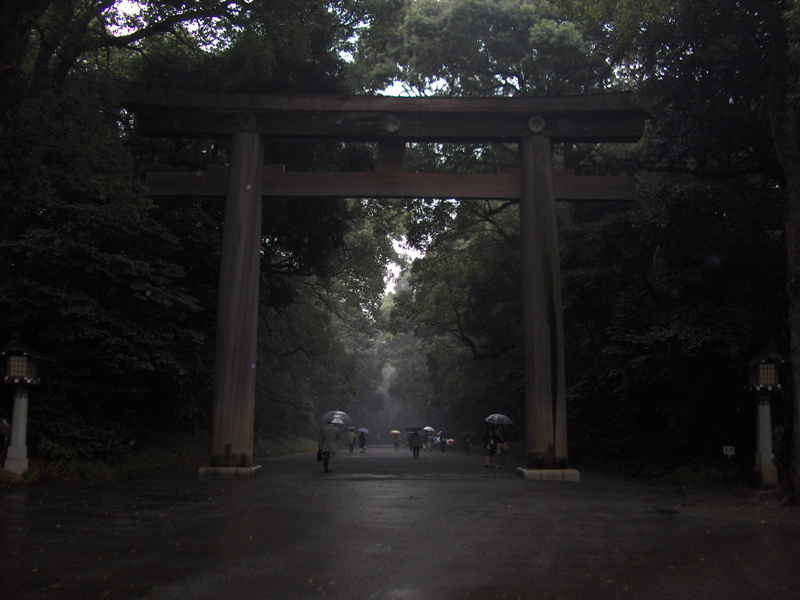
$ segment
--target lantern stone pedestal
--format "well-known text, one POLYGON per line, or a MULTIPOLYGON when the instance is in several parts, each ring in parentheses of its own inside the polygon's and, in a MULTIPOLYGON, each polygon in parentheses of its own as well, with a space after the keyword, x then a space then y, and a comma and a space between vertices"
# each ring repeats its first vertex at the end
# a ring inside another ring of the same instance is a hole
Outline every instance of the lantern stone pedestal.
POLYGON ((28 465, 26 439, 28 404, 28 393, 27 389, 23 387, 19 387, 16 391, 14 401, 12 417, 12 424, 10 442, 4 464, 4 469, 17 475, 23 475, 28 469, 28 465))
POLYGON ((757 480, 762 486, 776 486, 778 483, 778 477, 777 470, 774 460, 772 441, 772 435, 771 412, 770 401, 768 397, 763 397, 759 399, 757 409, 757 451, 755 457, 755 472, 757 480))
POLYGON ((28 386, 38 384, 40 380, 37 375, 37 361, 42 360, 53 360, 25 346, 15 340, 0 348, 0 356, 6 356, 6 374, 3 382, 16 386, 12 417, 10 442, 4 463, 4 469, 19 475, 24 474, 28 469, 26 438, 28 410, 28 386))
POLYGON ((751 359, 748 369, 749 390, 756 393, 757 409, 757 448, 754 472, 757 482, 764 486, 777 486, 778 482, 777 468, 774 461, 772 438, 771 405, 770 407, 771 394, 781 390, 779 365, 786 363, 786 359, 773 347, 751 359))

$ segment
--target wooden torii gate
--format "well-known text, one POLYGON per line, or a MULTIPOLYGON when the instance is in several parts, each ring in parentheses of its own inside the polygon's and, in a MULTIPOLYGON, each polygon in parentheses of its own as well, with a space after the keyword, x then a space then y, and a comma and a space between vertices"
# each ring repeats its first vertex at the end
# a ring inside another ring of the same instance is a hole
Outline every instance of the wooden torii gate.
POLYGON ((290 96, 207 93, 126 84, 122 90, 127 110, 135 112, 137 127, 146 134, 168 136, 233 136, 229 168, 190 173, 174 172, 148 173, 147 182, 151 195, 213 195, 226 197, 221 262, 214 401, 212 459, 213 476, 240 476, 260 468, 252 466, 257 318, 263 196, 519 199, 521 227, 526 455, 528 466, 549 469, 567 466, 566 399, 560 270, 555 200, 633 200, 636 196, 632 177, 582 177, 552 169, 552 142, 636 142, 644 132, 644 113, 627 93, 559 97, 493 98, 407 98, 372 96, 290 96), (263 166, 263 141, 276 138, 372 141, 378 143, 378 173, 284 173, 282 168, 263 166), (518 144, 520 171, 493 175, 457 174, 414 174, 405 172, 405 146, 414 142, 489 142, 518 144))

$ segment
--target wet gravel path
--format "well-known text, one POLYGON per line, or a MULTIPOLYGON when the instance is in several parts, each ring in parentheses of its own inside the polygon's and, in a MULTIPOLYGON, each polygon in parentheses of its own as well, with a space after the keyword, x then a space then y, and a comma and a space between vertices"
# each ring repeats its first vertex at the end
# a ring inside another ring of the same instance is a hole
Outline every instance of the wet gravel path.
POLYGON ((65 488, 41 486, 0 490, 0 596, 3 600, 113 598, 133 599, 372 598, 383 600, 430 597, 444 600, 468 598, 573 599, 640 598, 799 599, 800 595, 800 520, 798 510, 748 504, 754 490, 731 489, 699 491, 644 485, 583 472, 581 484, 524 481, 514 475, 516 460, 505 469, 485 469, 483 457, 454 452, 423 452, 418 460, 404 447, 381 446, 338 454, 328 475, 311 454, 262 461, 263 476, 253 481, 198 481, 194 470, 111 485, 65 488))

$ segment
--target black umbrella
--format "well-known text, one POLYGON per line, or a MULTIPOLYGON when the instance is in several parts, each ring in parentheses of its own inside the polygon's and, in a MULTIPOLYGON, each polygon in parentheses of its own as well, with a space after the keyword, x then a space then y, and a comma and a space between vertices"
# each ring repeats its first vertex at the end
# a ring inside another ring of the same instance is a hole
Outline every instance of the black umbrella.
POLYGON ((498 425, 510 425, 514 423, 506 416, 502 414, 496 414, 491 414, 484 420, 488 423, 498 425))
POLYGON ((335 411, 330 411, 325 414, 322 419, 323 423, 327 423, 329 421, 333 421, 334 419, 338 419, 337 424, 352 424, 352 419, 345 412, 337 410, 333 410, 335 411))
POLYGON ((411 426, 410 426, 406 428, 406 431, 411 432, 417 432, 423 429, 423 427, 411 426))

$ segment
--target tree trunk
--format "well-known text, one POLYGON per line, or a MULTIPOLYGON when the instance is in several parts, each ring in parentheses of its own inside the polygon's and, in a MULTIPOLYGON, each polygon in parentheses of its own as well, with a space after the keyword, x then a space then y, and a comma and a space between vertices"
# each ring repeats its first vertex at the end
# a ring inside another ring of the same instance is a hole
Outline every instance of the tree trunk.
MULTIPOLYGON (((785 235, 786 243, 786 288, 789 293, 789 326, 791 337, 792 397, 792 438, 791 458, 789 463, 792 491, 796 502, 800 501, 800 160, 788 161, 783 164, 787 174, 786 189, 785 235)), ((799 144, 794 142, 796 156, 799 144)), ((795 115, 794 123, 798 123, 795 115)))
MULTIPOLYGON (((5 0, 0 3, 0 124, 0 135, 4 134, 9 126, 13 112, 26 97, 26 84, 22 70, 22 64, 25 58, 29 36, 34 24, 49 7, 50 0, 5 0)), ((18 234, 17 230, 18 218, 13 205, 0 210, 0 241, 16 240, 18 234)), ((0 283, 10 276, 12 262, 10 257, 0 258, 0 283)))
POLYGON ((20 101, 24 96, 25 85, 22 69, 22 64, 26 53, 29 36, 34 24, 47 9, 50 4, 50 0, 4 0, 0 5, 0 116, 5 124, 8 114, 20 101))
POLYGON ((776 151, 786 177, 785 240, 787 255, 787 268, 786 285, 790 303, 789 314, 792 378, 793 387, 792 446, 790 465, 792 490, 796 502, 800 499, 800 103, 796 98, 800 88, 800 65, 790 57, 784 9, 789 8, 789 1, 776 3, 770 16, 770 33, 772 37, 770 82, 767 97, 771 132, 776 151))

